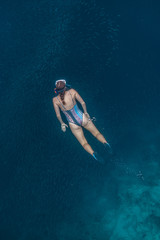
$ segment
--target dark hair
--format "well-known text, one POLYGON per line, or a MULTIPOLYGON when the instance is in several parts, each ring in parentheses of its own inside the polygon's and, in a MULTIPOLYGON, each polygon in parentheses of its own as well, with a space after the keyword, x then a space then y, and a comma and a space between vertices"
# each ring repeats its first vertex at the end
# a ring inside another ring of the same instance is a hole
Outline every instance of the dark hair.
POLYGON ((58 90, 62 90, 59 92, 60 96, 60 97, 62 101, 63 105, 65 105, 64 97, 66 88, 64 87, 66 86, 64 81, 58 81, 56 85, 57 92, 58 90))

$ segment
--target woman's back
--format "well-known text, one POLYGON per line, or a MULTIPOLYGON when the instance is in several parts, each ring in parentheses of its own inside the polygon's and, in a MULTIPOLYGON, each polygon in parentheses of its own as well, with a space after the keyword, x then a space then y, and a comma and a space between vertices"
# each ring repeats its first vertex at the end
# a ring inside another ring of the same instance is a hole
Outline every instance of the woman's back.
POLYGON ((72 109, 76 103, 75 96, 74 92, 76 91, 74 89, 70 89, 66 91, 65 92, 63 102, 62 101, 60 96, 60 92, 55 98, 56 98, 56 102, 61 109, 63 111, 72 109))

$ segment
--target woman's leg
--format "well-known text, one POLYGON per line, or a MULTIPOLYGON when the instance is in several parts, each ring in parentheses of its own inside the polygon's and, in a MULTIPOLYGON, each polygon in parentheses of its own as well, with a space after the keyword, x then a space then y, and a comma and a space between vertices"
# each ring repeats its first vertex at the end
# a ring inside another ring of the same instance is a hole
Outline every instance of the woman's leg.
POLYGON ((103 135, 100 133, 91 120, 87 120, 89 121, 87 123, 84 115, 83 127, 92 133, 92 135, 96 137, 99 141, 103 143, 107 143, 107 142, 103 135))
POLYGON ((83 131, 82 127, 76 125, 71 123, 69 123, 70 128, 73 134, 77 139, 85 150, 92 155, 93 155, 94 152, 90 145, 88 143, 83 133, 83 131))

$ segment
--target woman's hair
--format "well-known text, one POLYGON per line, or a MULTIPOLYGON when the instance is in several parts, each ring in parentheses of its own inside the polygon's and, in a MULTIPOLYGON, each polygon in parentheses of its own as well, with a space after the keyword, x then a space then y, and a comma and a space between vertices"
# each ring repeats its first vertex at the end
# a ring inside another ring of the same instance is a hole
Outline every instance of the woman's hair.
POLYGON ((59 81, 57 82, 56 87, 57 90, 63 90, 62 92, 59 92, 60 95, 60 98, 61 98, 63 105, 65 105, 64 96, 65 95, 65 87, 66 85, 64 81, 59 81), (64 89, 64 90, 63 89, 64 89))

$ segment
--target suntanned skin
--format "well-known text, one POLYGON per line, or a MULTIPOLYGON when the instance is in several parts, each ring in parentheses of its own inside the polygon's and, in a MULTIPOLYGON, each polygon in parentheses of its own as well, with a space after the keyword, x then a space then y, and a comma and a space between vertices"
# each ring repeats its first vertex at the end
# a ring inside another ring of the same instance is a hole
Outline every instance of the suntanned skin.
MULTIPOLYGON (((92 135, 96 137, 99 141, 103 143, 107 143, 106 139, 103 136, 98 130, 95 126, 91 120, 89 120, 89 115, 87 112, 87 110, 86 105, 84 101, 78 93, 78 92, 73 89, 69 89, 71 90, 66 91, 64 96, 65 106, 66 110, 69 110, 73 108, 73 102, 75 106, 77 100, 80 103, 82 107, 84 112, 83 117, 83 121, 82 126, 86 129, 92 133, 92 135), (72 94, 72 99, 71 97, 72 94)), ((86 151, 93 155, 94 152, 90 145, 88 143, 84 135, 82 127, 72 123, 69 123, 69 126, 73 134, 77 139, 86 151)), ((68 125, 64 123, 61 117, 60 109, 63 110, 61 105, 60 102, 62 103, 60 96, 58 94, 58 99, 55 97, 52 99, 54 108, 56 113, 56 115, 61 125, 61 129, 65 132, 68 125), (58 100, 59 98, 59 102, 58 100)))

